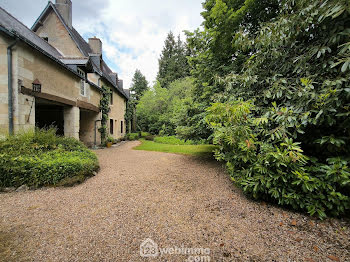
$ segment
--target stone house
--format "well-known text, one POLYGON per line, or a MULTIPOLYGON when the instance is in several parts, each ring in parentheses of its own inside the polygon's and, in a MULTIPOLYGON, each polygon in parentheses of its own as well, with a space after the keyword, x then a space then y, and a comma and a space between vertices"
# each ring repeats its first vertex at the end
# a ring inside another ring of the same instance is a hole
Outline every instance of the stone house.
POLYGON ((0 134, 15 133, 36 127, 46 127, 52 125, 56 126, 58 134, 76 138, 88 145, 100 142, 100 135, 97 130, 100 125, 101 114, 99 108, 102 86, 108 87, 112 93, 110 104, 111 110, 109 114, 108 130, 111 136, 118 138, 124 136, 126 128, 124 117, 128 95, 123 89, 123 82, 119 79, 117 74, 110 69, 103 59, 101 40, 95 37, 89 39, 88 44, 72 25, 72 0, 56 0, 55 4, 49 1, 46 7, 30 29, 0 7, 0 130, 0 134))

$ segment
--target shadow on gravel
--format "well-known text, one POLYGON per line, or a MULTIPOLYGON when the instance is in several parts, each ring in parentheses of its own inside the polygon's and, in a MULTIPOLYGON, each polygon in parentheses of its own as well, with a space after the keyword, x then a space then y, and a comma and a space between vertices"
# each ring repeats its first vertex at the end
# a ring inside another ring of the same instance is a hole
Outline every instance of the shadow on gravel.
POLYGON ((26 258, 26 253, 20 244, 19 244, 17 239, 23 239, 24 235, 22 229, 18 228, 14 230, 9 230, 2 225, 0 225, 0 261, 3 262, 28 261, 26 258))

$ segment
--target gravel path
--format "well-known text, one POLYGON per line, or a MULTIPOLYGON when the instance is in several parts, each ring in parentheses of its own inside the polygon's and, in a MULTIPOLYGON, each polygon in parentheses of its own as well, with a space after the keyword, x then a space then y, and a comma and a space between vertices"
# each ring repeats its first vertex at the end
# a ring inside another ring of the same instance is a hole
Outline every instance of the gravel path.
MULTIPOLYGON (((155 152, 137 151, 131 149, 139 142, 129 142, 118 147, 96 151, 100 159, 101 169, 98 175, 77 186, 70 188, 53 188, 25 192, 0 194, 0 260, 5 261, 183 261, 191 261, 188 255, 163 254, 155 258, 141 258, 139 248, 142 241, 147 238, 154 240, 160 248, 173 247, 200 248, 209 248, 211 261, 350 261, 350 234, 349 223, 334 219, 322 222, 263 203, 254 202, 243 196, 216 162, 200 160, 192 157, 155 152)), ((202 261, 209 261, 202 257, 202 261)))

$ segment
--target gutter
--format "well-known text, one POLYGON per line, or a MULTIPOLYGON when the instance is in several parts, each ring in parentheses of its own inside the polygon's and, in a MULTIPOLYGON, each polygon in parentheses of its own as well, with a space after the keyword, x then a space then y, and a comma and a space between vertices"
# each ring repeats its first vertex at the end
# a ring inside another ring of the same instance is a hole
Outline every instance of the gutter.
POLYGON ((10 44, 7 48, 7 56, 8 62, 7 60, 8 66, 8 109, 9 129, 9 134, 12 135, 14 134, 14 130, 13 111, 13 94, 12 75, 12 48, 17 44, 18 40, 18 38, 16 38, 15 41, 10 44))

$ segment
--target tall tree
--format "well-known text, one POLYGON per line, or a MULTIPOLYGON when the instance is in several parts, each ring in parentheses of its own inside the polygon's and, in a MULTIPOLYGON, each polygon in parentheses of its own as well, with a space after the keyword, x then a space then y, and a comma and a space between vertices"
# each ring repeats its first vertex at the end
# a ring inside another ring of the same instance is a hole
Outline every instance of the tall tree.
POLYGON ((187 38, 187 46, 189 50, 189 62, 191 70, 191 76, 194 77, 193 102, 190 109, 194 108, 197 110, 190 110, 189 119, 186 129, 191 130, 191 133, 199 135, 203 138, 207 138, 211 133, 206 122, 202 121, 206 114, 206 108, 214 102, 224 101, 228 98, 225 95, 226 86, 219 81, 215 81, 220 77, 224 77, 230 73, 240 73, 247 58, 253 50, 246 48, 236 48, 235 43, 241 40, 235 35, 242 29, 244 34, 253 35, 257 32, 263 22, 270 20, 278 14, 282 0, 206 0, 203 4, 204 11, 200 14, 204 17, 203 27, 192 32, 186 32, 187 38))
POLYGON ((185 77, 189 75, 189 66, 187 60, 186 53, 187 55, 186 49, 187 50, 186 44, 182 42, 179 35, 177 41, 175 39, 174 34, 170 31, 167 36, 159 61, 159 69, 157 79, 163 88, 167 88, 172 81, 185 77))
POLYGON ((139 101, 143 94, 147 91, 148 87, 148 81, 147 81, 145 76, 143 75, 139 69, 136 69, 136 70, 133 77, 131 86, 130 91, 131 89, 131 95, 134 100, 139 101))
POLYGON ((145 77, 138 68, 136 70, 133 77, 131 87, 130 89, 131 93, 129 101, 128 100, 125 116, 125 120, 129 123, 127 126, 127 131, 130 131, 135 132, 137 128, 136 110, 136 106, 139 102, 141 98, 148 89, 148 82, 145 77), (130 128, 129 126, 130 123, 130 128))

